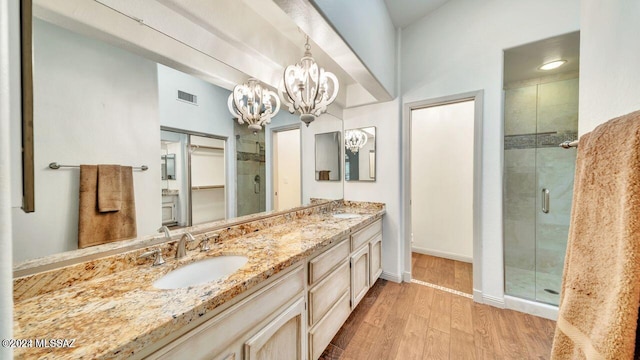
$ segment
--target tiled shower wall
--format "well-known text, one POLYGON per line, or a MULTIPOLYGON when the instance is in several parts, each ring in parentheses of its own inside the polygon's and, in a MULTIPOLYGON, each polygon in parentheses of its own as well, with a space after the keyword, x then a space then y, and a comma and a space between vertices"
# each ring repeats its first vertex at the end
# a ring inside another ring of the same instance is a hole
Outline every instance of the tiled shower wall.
POLYGON ((569 223, 575 165, 575 149, 567 150, 557 147, 562 141, 577 139, 578 119, 578 78, 509 89, 505 90, 504 219, 505 259, 505 289, 507 294, 557 305, 558 297, 553 291, 559 292, 563 267, 569 223), (541 212, 543 187, 550 190, 550 212, 546 213, 541 212))
POLYGON ((237 176, 236 181, 237 185, 237 216, 242 216, 266 211, 266 189, 265 150, 265 131, 261 131, 254 134, 246 125, 239 125, 236 121, 234 128, 236 146, 237 176), (260 179, 256 182, 256 174, 260 179))

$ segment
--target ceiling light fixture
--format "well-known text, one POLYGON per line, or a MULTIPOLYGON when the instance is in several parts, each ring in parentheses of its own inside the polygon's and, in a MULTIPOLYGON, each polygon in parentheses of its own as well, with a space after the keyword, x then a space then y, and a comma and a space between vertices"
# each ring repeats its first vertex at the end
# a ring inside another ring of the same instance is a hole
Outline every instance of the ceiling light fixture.
POLYGON ((228 109, 241 125, 247 123, 249 129, 255 133, 261 130, 263 125, 270 123, 272 117, 278 113, 280 106, 280 100, 275 92, 262 87, 259 81, 254 78, 250 78, 247 83, 235 86, 228 99, 228 109))
POLYGON ((289 109, 292 114, 297 110, 300 114, 300 120, 308 126, 318 116, 325 112, 327 108, 336 98, 339 88, 339 84, 336 76, 332 73, 326 71, 317 65, 310 52, 309 39, 307 35, 305 46, 305 53, 299 62, 294 65, 290 65, 286 67, 283 77, 283 83, 279 90, 280 96, 289 109))
POLYGON ((539 67, 540 70, 548 71, 549 70, 555 69, 563 65, 568 61, 565 60, 558 60, 547 63, 546 63, 539 67))
POLYGON ((367 143, 368 137, 366 133, 360 130, 354 129, 356 130, 345 130, 345 147, 353 153, 358 153, 359 149, 360 149, 367 143))

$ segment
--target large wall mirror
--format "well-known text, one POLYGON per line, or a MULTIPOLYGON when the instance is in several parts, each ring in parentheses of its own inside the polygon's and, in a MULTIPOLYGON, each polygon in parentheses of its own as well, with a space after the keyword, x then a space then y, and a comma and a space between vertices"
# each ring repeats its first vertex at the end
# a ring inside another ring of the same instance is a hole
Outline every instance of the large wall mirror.
POLYGON ((376 181, 376 127, 365 127, 367 128, 351 129, 345 130, 345 181, 376 181))
MULTIPOLYGON (((299 117, 282 110, 261 133, 248 132, 232 120, 227 105, 230 85, 216 83, 216 72, 222 68, 210 58, 194 60, 195 64, 206 64, 208 72, 185 65, 189 60, 180 52, 191 51, 181 43, 99 2, 79 0, 77 5, 86 10, 74 12, 62 2, 51 0, 35 0, 31 27, 33 44, 33 87, 27 88, 33 92, 33 134, 34 188, 37 195, 36 211, 28 214, 21 210, 13 212, 13 262, 17 264, 33 259, 78 249, 78 211, 79 172, 77 168, 49 169, 50 162, 72 165, 89 164, 117 164, 136 167, 149 166, 147 171, 133 170, 138 239, 161 235, 156 231, 162 225, 181 227, 271 210, 267 193, 272 190, 271 128, 300 123, 299 117), (133 24, 120 34, 138 39, 146 36, 157 37, 149 46, 173 48, 176 59, 166 57, 109 33, 109 23, 133 24), (86 16, 92 19, 76 20, 74 16, 86 16)), ((342 199, 340 152, 341 119, 325 114, 300 134, 303 160, 301 185, 304 205, 312 198, 342 199), (332 182, 313 187, 315 170, 313 145, 316 133, 339 130, 332 136, 332 164, 324 165, 332 182)), ((18 138, 12 146, 12 157, 20 156, 21 143, 18 138)), ((246 81, 249 75, 237 74, 238 81, 246 81)), ((19 177, 22 169, 17 168, 12 173, 19 177)), ((197 6, 214 6, 204 2, 197 6)), ((70 253, 64 258, 73 258, 74 253, 70 253)))
POLYGON ((318 181, 340 181, 341 177, 340 173, 341 161, 340 163, 341 147, 341 140, 340 131, 318 134, 315 135, 315 179, 318 181))

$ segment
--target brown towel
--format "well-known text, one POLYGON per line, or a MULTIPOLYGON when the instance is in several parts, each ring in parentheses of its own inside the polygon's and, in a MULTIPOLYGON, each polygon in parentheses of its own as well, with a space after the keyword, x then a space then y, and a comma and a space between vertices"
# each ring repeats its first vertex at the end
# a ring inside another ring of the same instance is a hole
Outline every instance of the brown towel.
POLYGON ((98 208, 100 212, 104 212, 119 211, 121 208, 121 167, 118 165, 98 165, 98 178, 97 182, 98 192, 98 208))
POLYGON ((581 137, 578 149, 572 210, 558 318, 551 359, 633 359, 640 297, 640 111, 611 120, 599 126, 592 132, 581 137))
POLYGON ((134 195, 132 171, 132 167, 121 167, 120 175, 121 189, 121 202, 119 211, 111 212, 100 212, 97 205, 98 193, 98 165, 80 165, 79 207, 79 218, 78 247, 83 248, 109 242, 133 238, 137 237, 136 228, 135 199, 134 195))

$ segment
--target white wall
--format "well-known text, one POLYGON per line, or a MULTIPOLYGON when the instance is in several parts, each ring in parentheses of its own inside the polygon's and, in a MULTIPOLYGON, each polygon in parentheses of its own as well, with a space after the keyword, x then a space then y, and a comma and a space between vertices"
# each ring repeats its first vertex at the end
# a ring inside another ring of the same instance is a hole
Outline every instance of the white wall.
POLYGON ((227 217, 236 217, 236 154, 233 119, 227 107, 227 101, 230 91, 219 87, 192 76, 160 64, 157 67, 158 79, 158 89, 160 117, 160 125, 173 128, 203 133, 227 138, 225 152, 225 156, 227 164, 226 175, 227 217), (197 96, 198 104, 194 105, 176 99, 178 90, 184 91, 197 96))
POLYGON ((301 158, 300 151, 301 147, 300 140, 300 129, 294 129, 275 133, 274 140, 274 153, 273 160, 274 168, 277 169, 274 175, 275 190, 277 193, 275 210, 282 210, 299 206, 301 205, 301 158))
POLYGON ((348 200, 382 202, 386 204, 386 214, 383 219, 382 264, 385 278, 401 282, 402 265, 402 243, 400 235, 401 221, 401 176, 401 159, 399 99, 388 102, 348 109, 344 110, 344 129, 358 128, 376 126, 376 167, 376 182, 344 182, 344 198, 348 200))
MULTIPOLYGON (((502 69, 504 49, 553 36, 579 30, 579 0, 551 0, 529 1, 495 0, 451 0, 426 17, 402 30, 401 67, 402 96, 405 103, 480 90, 484 89, 482 196, 481 216, 482 220, 483 268, 482 282, 485 299, 492 299, 501 302, 503 298, 502 196, 502 157, 503 132, 502 109, 502 69)), ((410 264, 405 263, 405 271, 410 271, 410 264)))
POLYGON ((395 28, 388 13, 384 0, 369 0, 349 1, 327 0, 312 0, 315 3, 371 72, 393 97, 396 93, 396 58, 395 54, 396 48, 395 28))
POLYGON ((473 262, 473 209, 474 101, 459 103, 425 108, 412 111, 411 121, 411 205, 413 250, 418 252, 460 261, 473 262))
MULTIPOLYGON (((342 132, 342 120, 330 114, 325 113, 312 122, 308 127, 304 125, 301 127, 303 163, 302 166, 303 200, 303 204, 309 203, 311 198, 334 199, 343 199, 343 181, 341 176, 339 181, 319 181, 315 180, 315 135, 318 134, 336 131, 342 132)), ((344 161, 343 158, 344 154, 343 150, 340 151, 340 166, 342 169, 344 161)))
POLYGON ((636 0, 619 0, 613 1, 581 0, 580 84, 579 93, 579 134, 581 135, 592 130, 598 125, 611 119, 640 109, 640 2, 636 0))
MULTIPOLYGON (((13 262, 77 249, 79 169, 66 169, 52 170, 47 167, 50 162, 73 165, 106 163, 139 166, 144 164, 150 166, 147 172, 133 171, 138 236, 154 233, 161 221, 160 174, 158 163, 159 136, 158 105, 155 63, 112 46, 76 34, 42 21, 34 20, 34 80, 35 212, 27 214, 18 207, 13 207, 13 262)), ((20 168, 14 168, 12 174, 20 174, 20 168)))

